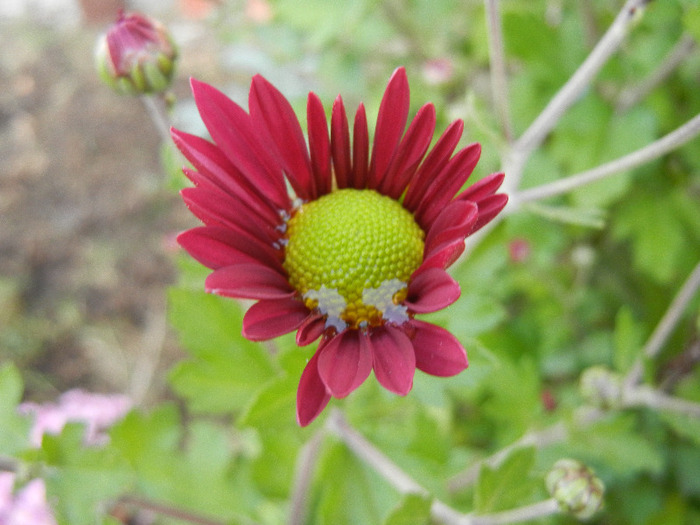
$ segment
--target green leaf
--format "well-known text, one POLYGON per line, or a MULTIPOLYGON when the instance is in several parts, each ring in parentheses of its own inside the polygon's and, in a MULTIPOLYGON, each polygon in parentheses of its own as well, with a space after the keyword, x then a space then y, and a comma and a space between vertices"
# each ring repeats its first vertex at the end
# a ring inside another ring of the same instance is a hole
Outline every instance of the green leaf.
POLYGON ((614 341, 615 345, 614 361, 615 369, 620 372, 627 372, 640 354, 642 349, 643 339, 643 329, 635 320, 629 307, 622 307, 618 312, 615 321, 614 341))
POLYGON ((500 466, 492 468, 484 464, 481 469, 475 492, 474 506, 477 513, 482 514, 506 510, 525 504, 536 487, 534 481, 530 479, 530 474, 535 462, 535 449, 531 447, 514 450, 500 466))
POLYGON ((636 418, 631 413, 612 417, 595 423, 576 432, 572 432, 570 453, 575 457, 580 457, 584 462, 601 463, 616 472, 619 477, 631 477, 640 472, 655 474, 662 472, 664 467, 664 458, 659 444, 653 442, 636 428, 636 418))
POLYGON ((432 501, 430 497, 417 494, 410 494, 405 496, 398 506, 392 511, 384 523, 384 525, 430 525, 431 521, 430 516, 430 512, 432 501))
POLYGON ((686 415, 678 414, 666 411, 659 411, 658 414, 661 419, 678 435, 692 442, 697 446, 700 447, 700 419, 686 415))
POLYGON ((700 6, 696 6, 690 7, 685 10, 682 20, 685 28, 693 37, 696 41, 696 42, 700 43, 700 6))
POLYGON ((646 190, 635 197, 622 202, 613 221, 613 234, 620 240, 632 240, 634 263, 637 268, 660 283, 665 283, 675 276, 679 270, 680 262, 689 248, 687 234, 687 227, 677 214, 671 212, 676 209, 675 199, 667 193, 646 190))
MULTIPOLYGON (((656 120, 648 110, 641 108, 636 108, 623 114, 610 115, 608 119, 597 121, 601 124, 599 149, 594 156, 591 156, 583 169, 589 169, 614 159, 627 155, 653 141, 656 137, 656 120)), ((632 170, 627 170, 607 177, 578 189, 573 192, 574 201, 580 205, 588 207, 603 207, 607 206, 621 197, 630 185, 632 170)))
POLYGON ((5 363, 0 368, 0 430, 0 454, 12 455, 28 447, 31 418, 21 416, 17 412, 17 406, 21 399, 23 390, 23 385, 20 373, 12 363, 5 363))
POLYGON ((105 512, 105 503, 113 500, 128 490, 134 483, 133 473, 122 457, 111 447, 100 448, 84 446, 84 425, 71 423, 66 426, 60 435, 45 434, 42 443, 42 450, 46 463, 51 467, 45 477, 47 489, 47 499, 54 502, 55 509, 61 521, 73 525, 91 525, 97 522, 105 512))
POLYGON ((230 427, 206 421, 195 420, 183 431, 177 409, 173 404, 166 404, 150 413, 132 412, 111 430, 111 445, 125 459, 136 474, 134 491, 146 498, 169 505, 176 509, 187 509, 201 515, 236 520, 258 502, 258 494, 247 478, 245 483, 232 475, 231 464, 237 456, 241 458, 241 466, 236 472, 246 473, 244 460, 258 453, 259 447, 253 436, 232 433, 230 427))
POLYGON ((488 392, 488 399, 481 404, 481 410, 484 416, 495 422, 497 427, 496 434, 499 441, 509 442, 529 429, 532 425, 533 417, 541 411, 540 395, 541 387, 539 373, 533 360, 529 357, 522 357, 516 363, 505 356, 491 371, 491 376, 485 386, 488 392))
POLYGON ((284 375, 273 380, 260 390, 247 407, 237 422, 243 426, 250 426, 269 429, 287 426, 296 425, 295 415, 296 411, 296 394, 299 378, 288 375, 284 375))
POLYGON ((176 392, 187 399, 192 410, 200 412, 221 413, 240 411, 264 384, 276 374, 274 365, 264 346, 247 340, 241 335, 242 311, 236 302, 199 292, 173 288, 170 293, 170 316, 173 324, 180 334, 182 342, 195 358, 178 364, 171 372, 169 379, 176 392))
POLYGON ((379 478, 374 472, 363 464, 341 444, 332 444, 321 460, 317 474, 318 484, 317 504, 315 508, 315 517, 308 522, 320 525, 349 525, 379 523, 397 501, 396 495, 384 480, 379 478))

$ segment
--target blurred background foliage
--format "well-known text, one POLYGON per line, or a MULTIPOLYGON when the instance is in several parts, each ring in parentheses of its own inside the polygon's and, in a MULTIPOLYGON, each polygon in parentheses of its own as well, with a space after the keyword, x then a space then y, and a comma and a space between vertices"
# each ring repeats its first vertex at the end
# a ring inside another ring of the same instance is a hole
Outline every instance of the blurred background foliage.
MULTIPOLYGON (((413 391, 405 399, 390 395, 370 379, 346 400, 334 400, 351 425, 438 498, 464 512, 491 513, 525 505, 547 498, 542 478, 557 459, 571 456, 591 466, 606 484, 605 509, 591 522, 604 524, 667 525, 700 523, 700 422, 643 408, 607 411, 581 425, 580 375, 596 364, 626 375, 688 274, 700 259, 700 150, 697 139, 656 161, 511 214, 451 269, 462 288, 462 298, 453 306, 428 317, 456 335, 467 349, 471 367, 455 378, 440 380, 417 373, 413 391), (459 473, 527 434, 563 424, 567 437, 544 447, 518 447, 497 466, 483 465, 474 484, 459 484, 459 473)), ((168 318, 188 356, 172 365, 167 377, 172 393, 146 410, 136 409, 112 429, 107 447, 85 450, 76 427, 44 440, 41 450, 25 450, 20 442, 27 423, 13 413, 22 391, 19 375, 7 367, 0 378, 0 436, 12 429, 14 439, 0 439, 0 451, 44 467, 50 499, 62 524, 115 523, 114 502, 129 507, 139 498, 187 510, 226 523, 286 523, 301 450, 323 426, 328 413, 306 430, 296 426, 294 404, 299 375, 313 350, 297 348, 291 335, 263 345, 241 337, 242 306, 202 292, 205 270, 184 256, 176 255, 179 282, 168 291, 168 318)), ((465 142, 480 141, 484 152, 473 180, 499 170, 508 146, 493 108, 484 6, 481 1, 427 0, 359 0, 352 2, 260 0, 214 4, 201 22, 216 42, 205 59, 217 65, 216 79, 204 78, 244 105, 251 75, 260 73, 283 91, 304 121, 306 92, 315 90, 328 109, 339 92, 350 112, 363 100, 373 123, 388 76, 396 66, 406 66, 411 87, 412 114, 426 102, 436 103, 439 133, 455 118, 465 119, 465 142)), ((700 113, 700 7, 695 0, 655 0, 639 17, 621 48, 527 163, 521 188, 530 188, 591 168, 647 145, 700 113), (636 101, 640 87, 664 62, 681 39, 686 39, 687 54, 665 80, 636 101)), ((502 0, 501 7, 508 73, 507 89, 515 136, 519 136, 581 63, 620 10, 622 1, 502 0)), ((336 525, 366 523, 429 523, 429 498, 402 496, 331 434, 322 440, 306 501, 307 523, 336 525)), ((693 300, 657 360, 645 362, 644 382, 686 399, 700 403, 698 298, 693 300)), ((184 91, 173 109, 176 126, 192 133, 206 134, 193 104, 184 91)), ((181 160, 168 144, 163 154, 171 189, 182 186, 181 160)), ((558 516, 541 523, 570 523, 576 519, 558 516)), ((188 520, 159 517, 155 523, 182 523, 188 520)), ((183 45, 183 54, 198 52, 183 45)))

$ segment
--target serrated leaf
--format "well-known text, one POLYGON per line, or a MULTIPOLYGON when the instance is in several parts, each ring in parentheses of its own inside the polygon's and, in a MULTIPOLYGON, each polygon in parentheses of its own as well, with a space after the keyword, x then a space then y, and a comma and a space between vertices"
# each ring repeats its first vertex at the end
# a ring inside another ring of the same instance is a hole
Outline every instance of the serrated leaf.
POLYGON ((620 204, 613 224, 613 233, 619 240, 631 240, 635 267, 661 283, 667 282, 678 273, 679 262, 687 250, 686 226, 675 213, 669 213, 675 209, 674 201, 668 194, 646 191, 620 204))
POLYGON ((246 340, 241 334, 242 312, 237 303, 200 292, 178 289, 170 291, 170 315, 172 323, 179 332, 182 342, 195 358, 178 364, 170 373, 169 379, 176 392, 187 399, 191 409, 198 412, 221 413, 240 411, 250 400, 260 387, 275 375, 276 370, 264 346, 246 340))
POLYGON ((111 501, 128 490, 134 482, 133 472, 121 456, 112 448, 88 447, 84 445, 84 424, 68 423, 60 435, 45 434, 42 443, 42 450, 45 462, 51 467, 45 479, 47 490, 47 499, 53 502, 60 522, 75 525, 91 525, 99 520, 106 510, 105 503, 111 501))
POLYGON ((531 447, 514 450, 500 466, 492 468, 484 464, 481 469, 475 492, 474 506, 477 513, 482 514, 505 510, 525 504, 535 488, 535 484, 529 477, 535 461, 535 449, 531 447))
POLYGON ((431 508, 432 500, 429 496, 416 494, 407 494, 395 509, 393 509, 384 523, 384 525, 429 525, 431 522, 431 508))

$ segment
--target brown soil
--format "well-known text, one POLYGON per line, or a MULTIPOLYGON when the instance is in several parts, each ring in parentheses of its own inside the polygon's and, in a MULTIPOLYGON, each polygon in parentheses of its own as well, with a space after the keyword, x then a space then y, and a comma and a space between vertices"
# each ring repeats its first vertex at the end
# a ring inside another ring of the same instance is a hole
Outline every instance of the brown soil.
MULTIPOLYGON (((164 371, 180 353, 165 320, 165 291, 175 278, 172 234, 196 223, 186 212, 175 190, 168 188, 159 162, 160 137, 139 100, 116 95, 98 81, 93 66, 93 47, 99 28, 60 31, 19 24, 3 26, 0 32, 0 246, 0 362, 12 358, 23 370, 30 398, 49 398, 71 387, 130 393, 139 400, 154 400, 165 393, 164 371)), ((174 87, 178 95, 188 97, 185 79, 174 87)), ((186 61, 181 67, 179 78, 186 79, 190 73, 186 61)))

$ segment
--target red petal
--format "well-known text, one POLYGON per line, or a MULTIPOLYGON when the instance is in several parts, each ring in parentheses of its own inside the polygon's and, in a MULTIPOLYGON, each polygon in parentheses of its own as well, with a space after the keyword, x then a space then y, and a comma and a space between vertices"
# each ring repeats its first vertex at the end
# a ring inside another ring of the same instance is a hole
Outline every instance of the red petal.
POLYGON ((355 116, 353 132, 353 158, 351 187, 358 189, 362 189, 366 187, 369 167, 369 139, 366 114, 364 105, 361 102, 355 116))
POLYGON ((414 212, 420 203, 429 186, 447 164, 462 135, 464 125, 461 120, 457 120, 448 127, 439 139, 420 167, 410 184, 403 203, 406 208, 414 212))
POLYGON ((283 94, 261 75, 255 75, 252 82, 249 99, 249 109, 253 124, 262 136, 272 140, 275 156, 282 167, 291 184, 298 196, 304 199, 313 199, 317 197, 306 145, 301 127, 292 107, 283 94))
POLYGON ((327 393, 326 389, 319 375, 317 362, 319 353, 316 352, 306 366, 301 376, 297 393, 297 420, 300 426, 306 426, 312 422, 323 410, 329 402, 331 396, 327 393))
POLYGON ((310 315, 298 329, 296 336, 296 342, 298 346, 305 346, 317 340, 326 331, 326 321, 324 316, 319 314, 317 315, 310 315))
POLYGON ((292 296, 295 292, 284 275, 266 266, 256 264, 244 263, 218 269, 208 276, 205 282, 205 288, 207 292, 229 297, 252 299, 279 299, 292 296))
POLYGON ((435 220, 427 233, 424 252, 429 253, 436 247, 446 242, 450 242, 456 240, 464 240, 471 232, 479 216, 479 208, 475 203, 467 201, 453 201, 446 207, 442 211, 435 220))
POLYGON ((389 81, 380 105, 374 139, 370 164, 368 186, 373 189, 377 188, 386 174, 390 163, 393 157, 400 139, 404 132, 407 120, 409 108, 409 88, 405 68, 396 69, 389 81))
POLYGON ((237 232, 231 229, 218 226, 205 226, 188 230, 180 234, 177 239, 179 243, 188 253, 202 264, 210 268, 215 269, 240 263, 252 262, 262 264, 281 269, 281 265, 278 254, 271 247, 267 247, 241 231, 237 232))
POLYGON ((251 306, 246 313, 243 320, 243 335, 251 341, 262 341, 274 338, 296 330, 305 320, 309 316, 309 312, 304 303, 294 298, 287 298, 274 300, 262 300, 251 306))
POLYGON ((330 192, 332 188, 331 155, 328 125, 323 106, 318 96, 313 93, 309 93, 307 105, 307 123, 311 163, 315 180, 315 184, 318 196, 324 195, 330 192))
POLYGON ((251 210, 246 204, 235 197, 231 196, 216 188, 192 187, 181 190, 181 194, 185 203, 193 214, 208 225, 215 225, 230 226, 237 229, 241 229, 264 242, 271 244, 280 238, 280 231, 276 229, 276 223, 282 222, 278 218, 277 222, 271 224, 251 210))
POLYGON ((331 122, 331 148, 335 178, 338 189, 347 188, 351 175, 350 139, 349 134, 347 117, 342 99, 339 95, 333 104, 331 122))
POLYGON ((423 196, 416 212, 417 222, 427 231, 437 216, 452 199, 469 177, 478 162, 481 151, 480 144, 474 143, 461 150, 450 160, 445 168, 441 171, 423 196))
POLYGON ((459 284, 443 270, 439 268, 431 268, 421 272, 411 279, 408 289, 408 294, 407 298, 403 303, 412 313, 426 313, 438 311, 452 304, 460 297, 461 291, 459 284))
POLYGON ((461 372, 468 367, 466 351, 456 338, 449 332, 435 325, 413 319, 411 323, 415 331, 412 339, 416 360, 416 367, 424 372, 434 376, 445 377, 453 376, 461 372))
POLYGON ((240 107, 222 93, 211 86, 192 79, 191 82, 193 94, 202 119, 216 144, 226 156, 244 175, 247 179, 256 185, 267 198, 272 200, 279 209, 288 209, 289 201, 281 167, 276 164, 269 155, 254 128, 250 116, 240 107))
POLYGON ((380 192, 394 199, 398 199, 404 192, 407 186, 414 175, 419 164, 432 140, 436 122, 435 107, 431 104, 426 104, 417 113, 397 150, 386 175, 380 185, 380 192))
POLYGON ((182 171, 197 185, 201 185, 202 179, 245 202, 260 215, 266 217, 273 221, 279 216, 277 207, 254 186, 226 157, 217 146, 199 137, 172 129, 171 134, 175 143, 183 154, 201 174, 198 178, 195 173, 186 168, 182 171))
POLYGON ((414 277, 430 268, 438 268, 445 269, 454 263, 463 252, 465 248, 464 239, 460 238, 445 242, 433 248, 424 255, 424 259, 420 267, 414 272, 412 277, 414 277))
MULTIPOLYGON (((218 253, 219 245, 227 246, 247 255, 252 261, 278 269, 282 268, 281 262, 283 257, 283 252, 276 250, 273 246, 253 237, 241 229, 231 227, 213 226, 206 226, 189 230, 178 237, 178 241, 194 257, 190 247, 198 249, 201 254, 202 250, 213 249, 212 254, 218 253), (183 242, 190 243, 187 247, 183 242)), ((248 260, 240 260, 230 260, 219 266, 227 266, 241 262, 248 262, 248 260)))
POLYGON ((341 334, 328 339, 326 344, 322 344, 319 348, 318 372, 329 393, 336 398, 341 398, 348 395, 365 381, 372 369, 372 354, 368 337, 364 334, 360 334, 358 330, 347 330, 341 334))
POLYGON ((495 192, 501 185, 505 177, 504 173, 494 173, 480 180, 472 185, 457 196, 455 200, 468 200, 477 202, 495 193, 495 192))
POLYGON ((403 330, 386 324, 384 327, 377 330, 371 335, 372 341, 373 369, 379 383, 387 389, 399 395, 405 395, 411 390, 415 371, 415 355, 411 341, 403 330))
POLYGON ((473 232, 476 231, 485 225, 498 215, 508 202, 508 196, 504 194, 497 194, 485 198, 478 203, 479 211, 479 217, 474 227, 473 232))

